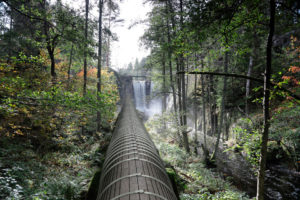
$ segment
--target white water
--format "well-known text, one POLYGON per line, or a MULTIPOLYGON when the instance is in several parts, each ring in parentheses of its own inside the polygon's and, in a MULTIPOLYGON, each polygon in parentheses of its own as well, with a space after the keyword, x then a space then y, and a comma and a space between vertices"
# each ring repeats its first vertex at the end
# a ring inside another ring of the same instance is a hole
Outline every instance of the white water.
POLYGON ((133 83, 134 94, 136 109, 145 114, 148 118, 153 116, 156 114, 161 114, 162 110, 162 98, 155 95, 154 86, 153 82, 151 82, 150 91, 150 95, 147 96, 146 93, 146 81, 138 80, 134 80, 133 83))

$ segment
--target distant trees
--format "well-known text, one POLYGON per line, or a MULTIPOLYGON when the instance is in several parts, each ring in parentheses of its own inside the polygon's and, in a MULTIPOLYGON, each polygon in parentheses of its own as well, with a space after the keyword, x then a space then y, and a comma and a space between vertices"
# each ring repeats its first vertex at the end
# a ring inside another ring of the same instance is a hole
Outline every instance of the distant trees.
POLYGON ((148 72, 150 64, 150 60, 147 60, 147 58, 142 58, 140 61, 136 58, 134 65, 131 61, 126 67, 120 69, 119 72, 120 73, 124 75, 141 76, 150 75, 148 72))

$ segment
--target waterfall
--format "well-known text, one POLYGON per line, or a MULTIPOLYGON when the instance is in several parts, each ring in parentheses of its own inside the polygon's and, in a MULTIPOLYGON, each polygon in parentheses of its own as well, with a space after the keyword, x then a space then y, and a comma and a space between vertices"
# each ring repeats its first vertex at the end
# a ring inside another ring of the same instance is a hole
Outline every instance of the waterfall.
POLYGON ((151 92, 147 91, 149 88, 147 89, 146 84, 149 84, 149 82, 142 80, 133 80, 134 98, 137 111, 138 110, 141 112, 145 113, 146 117, 151 117, 156 114, 161 114, 162 110, 162 98, 157 96, 156 95, 154 89, 154 83, 150 82, 150 91, 151 92))
POLYGON ((142 112, 145 112, 146 104, 146 96, 145 81, 133 81, 134 94, 135 104, 136 105, 136 109, 142 112))

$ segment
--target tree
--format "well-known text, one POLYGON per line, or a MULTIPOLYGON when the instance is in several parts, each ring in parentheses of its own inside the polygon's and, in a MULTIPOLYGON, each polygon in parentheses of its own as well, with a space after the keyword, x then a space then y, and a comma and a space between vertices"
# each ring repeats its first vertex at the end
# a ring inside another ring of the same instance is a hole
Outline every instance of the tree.
POLYGON ((85 28, 84 33, 85 33, 84 50, 84 78, 83 91, 83 95, 87 94, 86 93, 87 77, 87 57, 88 45, 87 47, 88 43, 88 22, 89 6, 89 0, 86 0, 86 4, 85 17, 85 28))
MULTIPOLYGON (((216 141, 214 153, 212 155, 211 160, 215 160, 215 158, 219 148, 219 143, 221 135, 221 133, 224 133, 223 126, 224 119, 225 105, 226 94, 227 86, 227 78, 225 75, 223 78, 223 91, 221 103, 220 120, 220 125, 218 126, 217 137, 217 141, 216 141)), ((224 69, 224 73, 227 74, 228 72, 228 51, 226 48, 225 56, 224 69)))
POLYGON ((266 66, 264 76, 264 97, 263 101, 264 119, 264 127, 262 137, 261 150, 261 154, 260 158, 258 175, 257 182, 257 194, 256 199, 259 200, 263 200, 264 198, 264 187, 265 171, 266 167, 267 147, 268 139, 270 123, 270 115, 269 111, 270 107, 270 94, 271 84, 270 79, 271 79, 272 57, 272 52, 273 38, 275 26, 275 0, 270 0, 270 12, 269 31, 268 40, 266 50, 267 57, 266 58, 266 66))
MULTIPOLYGON (((103 6, 103 0, 99 0, 99 19, 98 24, 99 22, 98 29, 99 30, 98 33, 98 53, 97 76, 97 97, 98 101, 101 101, 100 94, 101 96, 101 78, 102 60, 102 24, 103 6)), ((100 131, 101 125, 101 114, 99 110, 97 112, 97 131, 100 131)))

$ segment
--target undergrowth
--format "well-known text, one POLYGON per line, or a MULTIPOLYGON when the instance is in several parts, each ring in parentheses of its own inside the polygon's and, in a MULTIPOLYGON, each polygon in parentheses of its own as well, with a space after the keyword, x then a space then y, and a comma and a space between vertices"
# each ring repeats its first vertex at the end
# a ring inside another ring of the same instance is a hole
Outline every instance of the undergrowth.
POLYGON ((104 157, 103 152, 99 151, 103 146, 99 146, 102 142, 92 136, 85 139, 84 143, 72 142, 68 142, 67 146, 61 146, 59 150, 49 151, 41 155, 36 150, 30 143, 22 138, 13 138, 15 139, 3 138, 0 141, 0 200, 15 200, 19 199, 34 200, 75 200, 84 199, 86 193, 88 189, 90 181, 99 164, 104 157))
POLYGON ((180 177, 185 180, 185 184, 182 192, 181 190, 180 199, 185 200, 212 200, 216 199, 231 200, 238 200, 242 199, 245 200, 249 199, 246 194, 242 192, 237 189, 231 184, 230 179, 224 180, 218 173, 206 168, 202 160, 194 155, 190 155, 186 153, 183 149, 178 147, 178 145, 170 143, 159 134, 155 133, 155 130, 149 128, 152 126, 147 126, 148 129, 151 135, 151 136, 157 147, 163 160, 173 166, 180 177))

